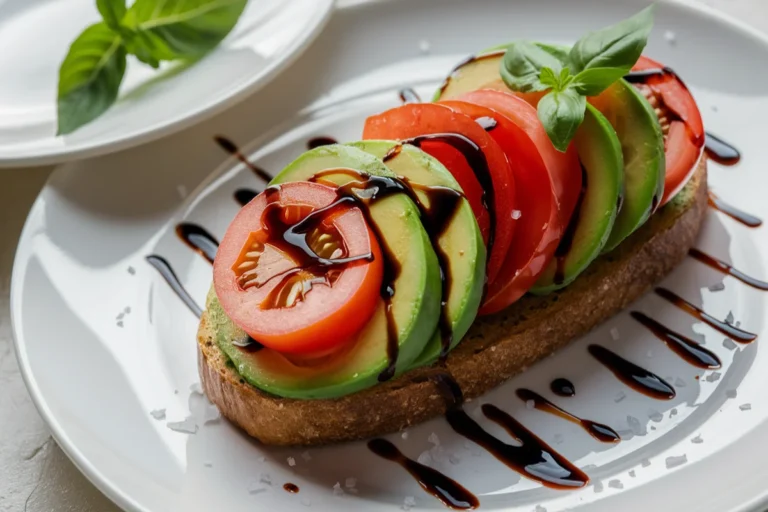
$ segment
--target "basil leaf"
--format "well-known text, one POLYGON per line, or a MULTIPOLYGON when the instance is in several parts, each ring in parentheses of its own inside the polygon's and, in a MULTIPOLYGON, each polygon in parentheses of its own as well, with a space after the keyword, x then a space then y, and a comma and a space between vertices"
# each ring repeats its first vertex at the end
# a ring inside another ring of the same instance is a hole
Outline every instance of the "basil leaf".
POLYGON ((107 26, 116 32, 120 32, 120 23, 127 11, 125 0, 96 0, 96 3, 98 10, 107 26))
POLYGON ((135 34, 128 42, 128 50, 144 62, 151 63, 161 60, 171 60, 199 57, 212 49, 232 30, 246 5, 248 0, 135 0, 122 23, 135 34))
POLYGON ((593 68, 585 70, 575 76, 571 85, 576 91, 585 96, 595 96, 600 94, 611 85, 619 80, 631 70, 631 67, 627 68, 593 68))
POLYGON ((559 80, 552 69, 548 67, 543 67, 540 72, 539 80, 542 84, 551 88, 556 88, 559 84, 559 80))
POLYGON ((518 41, 509 45, 500 66, 500 74, 506 85, 515 91, 528 92, 542 91, 548 88, 538 79, 542 68, 549 68, 555 73, 560 73, 563 66, 563 60, 566 56, 562 49, 548 45, 524 41, 518 41))
POLYGON ((569 62, 572 72, 577 74, 587 69, 600 68, 631 68, 639 58, 645 46, 653 25, 653 14, 654 6, 652 5, 633 16, 617 24, 588 34, 580 39, 572 48, 569 54, 569 62))
POLYGON ((90 26, 74 41, 60 68, 58 90, 58 134, 68 134, 102 114, 115 102, 126 67, 126 51, 120 36, 111 31, 105 23, 101 22, 90 26))
POLYGON ((555 148, 561 152, 565 152, 576 131, 584 118, 586 106, 586 98, 572 88, 568 88, 562 91, 552 91, 542 97, 538 104, 538 116, 555 148))

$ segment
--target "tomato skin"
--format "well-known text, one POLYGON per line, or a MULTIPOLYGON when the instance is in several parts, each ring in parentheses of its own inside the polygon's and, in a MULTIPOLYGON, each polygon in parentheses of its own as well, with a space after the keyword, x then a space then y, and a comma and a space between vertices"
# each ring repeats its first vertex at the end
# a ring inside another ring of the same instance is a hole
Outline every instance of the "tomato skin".
MULTIPOLYGON (((453 133, 465 136, 480 148, 486 160, 493 187, 495 228, 493 242, 487 266, 487 282, 492 282, 500 271, 513 237, 515 223, 510 214, 515 208, 515 186, 514 179, 507 157, 495 141, 474 119, 454 111, 442 105, 431 103, 420 104, 406 104, 368 118, 363 131, 363 140, 384 139, 404 140, 423 135, 447 133, 453 133)), ((464 190, 464 183, 474 180, 480 186, 479 182, 469 166, 461 169, 448 167, 449 162, 442 162, 455 177, 464 190), (472 175, 465 175, 468 169, 472 175)), ((435 142, 431 144, 424 144, 422 149, 439 160, 441 152, 433 152, 435 146, 450 147, 448 143, 435 142)), ((467 195, 474 212, 483 205, 472 204, 473 198, 467 195)))
MULTIPOLYGON (((673 73, 648 77, 644 82, 674 116, 670 121, 670 129, 665 141, 666 171, 664 196, 660 202, 663 206, 682 189, 694 173, 703 151, 705 136, 702 118, 696 102, 683 82, 673 73)), ((642 70, 664 68, 663 64, 642 55, 632 70, 642 70)))
POLYGON ((492 89, 481 89, 460 95, 460 100, 492 108, 505 116, 524 130, 536 146, 544 161, 556 195, 562 224, 567 225, 576 206, 581 188, 582 174, 576 148, 571 144, 564 154, 555 149, 538 117, 535 105, 542 96, 542 93, 519 94, 492 89))
MULTIPOLYGON (((297 263, 271 245, 263 225, 263 215, 268 204, 265 191, 241 209, 226 232, 214 262, 214 288, 224 310, 234 323, 263 345, 283 353, 315 357, 329 354, 341 348, 368 322, 380 300, 379 290, 383 276, 383 261, 380 247, 359 209, 346 207, 340 208, 324 218, 323 226, 334 229, 343 242, 349 257, 373 253, 373 261, 361 260, 345 266, 332 284, 315 284, 303 298, 290 307, 264 307, 265 301, 280 283, 286 271, 297 268, 297 263), (264 270, 266 282, 259 286, 241 287, 235 268, 241 260, 245 245, 254 239, 265 244, 256 268, 264 270)), ((301 211, 300 218, 305 217, 309 212, 330 204, 337 199, 336 189, 307 181, 282 184, 279 189, 279 203, 281 207, 294 206, 292 223, 298 222, 295 211, 301 211)))
MULTIPOLYGON (((545 164, 536 146, 525 130, 497 111, 481 105, 457 100, 446 100, 439 103, 473 118, 490 117, 496 121, 496 126, 488 132, 506 154, 515 177, 516 191, 516 207, 520 214, 512 243, 497 278, 488 283, 484 302, 479 313, 486 314, 500 310, 514 302, 530 289, 553 256, 564 228, 559 212, 557 198, 545 164)), ((525 108, 532 108, 525 103, 525 108)))

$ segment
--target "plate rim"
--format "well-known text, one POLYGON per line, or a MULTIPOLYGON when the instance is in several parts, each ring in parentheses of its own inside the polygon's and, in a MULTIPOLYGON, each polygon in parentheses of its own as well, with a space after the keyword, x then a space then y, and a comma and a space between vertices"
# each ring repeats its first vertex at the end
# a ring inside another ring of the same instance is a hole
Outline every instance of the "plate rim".
POLYGON ((231 94, 207 106, 159 123, 148 129, 138 131, 131 135, 119 137, 112 141, 97 143, 87 141, 72 147, 54 148, 42 151, 32 156, 0 156, 0 168, 20 168, 62 164, 67 162, 106 155, 142 145, 176 133, 201 123, 241 102, 264 87, 285 69, 295 62, 322 32, 335 10, 335 0, 313 0, 320 15, 307 25, 304 37, 292 41, 285 47, 285 56, 270 63, 259 73, 255 74, 231 94))
MULTIPOLYGON (((32 374, 25 348, 26 341, 21 330, 21 296, 22 290, 20 282, 29 260, 28 247, 33 236, 31 220, 42 212, 44 205, 44 195, 51 185, 56 174, 66 170, 67 166, 59 165, 52 172, 44 184, 30 209, 19 237, 12 264, 9 300, 11 337, 16 358, 22 378, 32 401, 57 444, 88 481, 120 508, 129 512, 159 512, 141 506, 114 482, 103 476, 68 437, 50 409, 32 374)), ((701 14, 714 21, 722 23, 768 47, 768 34, 728 14, 695 0, 655 0, 662 3, 673 4, 687 11, 701 14)), ((361 8, 371 4, 382 4, 393 0, 321 0, 331 4, 315 33, 299 44, 300 49, 281 62, 275 64, 271 77, 294 62, 309 45, 313 43, 336 10, 361 8)), ((742 503, 726 512, 755 512, 768 504, 768 488, 758 494, 742 497, 742 503)), ((225 173, 227 165, 234 161, 234 157, 228 157, 207 175, 190 194, 190 198, 195 197, 195 193, 225 173)), ((247 146, 271 134, 271 129, 256 136, 248 142, 247 146)), ((257 85, 251 93, 256 93, 268 80, 257 85)), ((179 205, 180 210, 187 206, 189 202, 185 201, 179 205)), ((221 105, 228 102, 225 100, 216 105, 222 110, 221 105)), ((199 122, 214 114, 203 115, 199 122)), ((235 102, 240 101, 250 94, 246 93, 235 102)), ((179 127, 167 134, 179 132, 179 127)), ((0 158, 0 170, 5 163, 0 158)), ((125 146, 134 147, 142 142, 125 146)))

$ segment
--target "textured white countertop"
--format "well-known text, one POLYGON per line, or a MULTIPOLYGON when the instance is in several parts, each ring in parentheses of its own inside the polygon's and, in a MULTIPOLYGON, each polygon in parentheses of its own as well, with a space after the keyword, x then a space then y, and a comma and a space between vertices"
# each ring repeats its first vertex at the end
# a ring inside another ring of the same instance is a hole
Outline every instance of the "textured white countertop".
MULTIPOLYGON (((51 167, 17 170, 0 170, 0 512, 116 512, 120 510, 86 480, 51 438, 47 427, 38 414, 23 383, 13 351, 9 315, 9 298, 10 276, 16 244, 29 208, 51 171, 51 167)), ((695 0, 725 12, 750 24, 768 33, 768 0, 695 0)))

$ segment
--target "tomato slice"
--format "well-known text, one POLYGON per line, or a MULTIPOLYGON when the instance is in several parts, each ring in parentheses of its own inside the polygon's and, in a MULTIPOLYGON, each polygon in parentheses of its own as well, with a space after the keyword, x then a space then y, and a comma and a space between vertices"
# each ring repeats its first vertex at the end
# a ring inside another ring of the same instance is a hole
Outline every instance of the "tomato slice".
POLYGON ((383 276, 383 262, 380 248, 360 209, 336 203, 337 195, 334 188, 310 182, 293 182, 269 188, 241 209, 225 234, 214 263, 214 288, 223 308, 236 325, 265 346, 280 352, 305 356, 322 356, 343 347, 370 319, 380 299, 379 291, 383 276))
MULTIPOLYGON (((702 118, 696 102, 683 82, 673 72, 647 76, 643 84, 634 84, 647 98, 660 116, 660 120, 665 131, 665 143, 666 171, 664 196, 659 204, 664 205, 682 189, 695 170, 705 143, 705 135, 702 118)), ((632 69, 636 70, 659 69, 664 65, 643 55, 632 69)))
POLYGON ((567 225, 576 206, 581 188, 582 174, 577 152, 572 143, 564 154, 555 149, 538 117, 535 106, 543 93, 516 94, 488 89, 482 89, 463 94, 459 99, 491 108, 504 115, 524 130, 536 146, 544 161, 558 199, 562 225, 567 225))
MULTIPOLYGON (((454 176, 465 191, 482 191, 479 198, 475 195, 466 194, 474 213, 484 209, 485 189, 491 188, 493 200, 491 221, 495 221, 492 244, 486 273, 488 282, 492 282, 500 271, 513 237, 515 223, 511 213, 515 208, 515 188, 514 179, 507 157, 491 136, 472 118, 438 104, 423 103, 419 104, 407 104, 368 118, 363 133, 363 139, 388 139, 403 140, 424 135, 443 134, 456 134, 467 138, 481 150, 491 183, 484 185, 485 177, 475 175, 475 169, 469 165, 456 167, 453 159, 443 160, 446 151, 454 148, 448 143, 436 141, 423 142, 421 148, 442 162, 454 176)), ((480 227, 482 216, 476 214, 480 227)), ((468 162, 466 158, 462 157, 463 162, 468 162)))
MULTIPOLYGON (((453 110, 474 118, 489 117, 495 120, 496 126, 488 132, 506 154, 513 172, 516 186, 516 208, 520 213, 512 218, 517 217, 514 238, 497 278, 488 283, 484 302, 479 313, 486 314, 500 310, 516 301, 530 289, 553 256, 564 229, 558 206, 558 200, 545 164, 535 144, 524 129, 497 111, 484 106, 457 100, 439 101, 453 110)), ((530 110, 530 105, 523 103, 530 110)))

